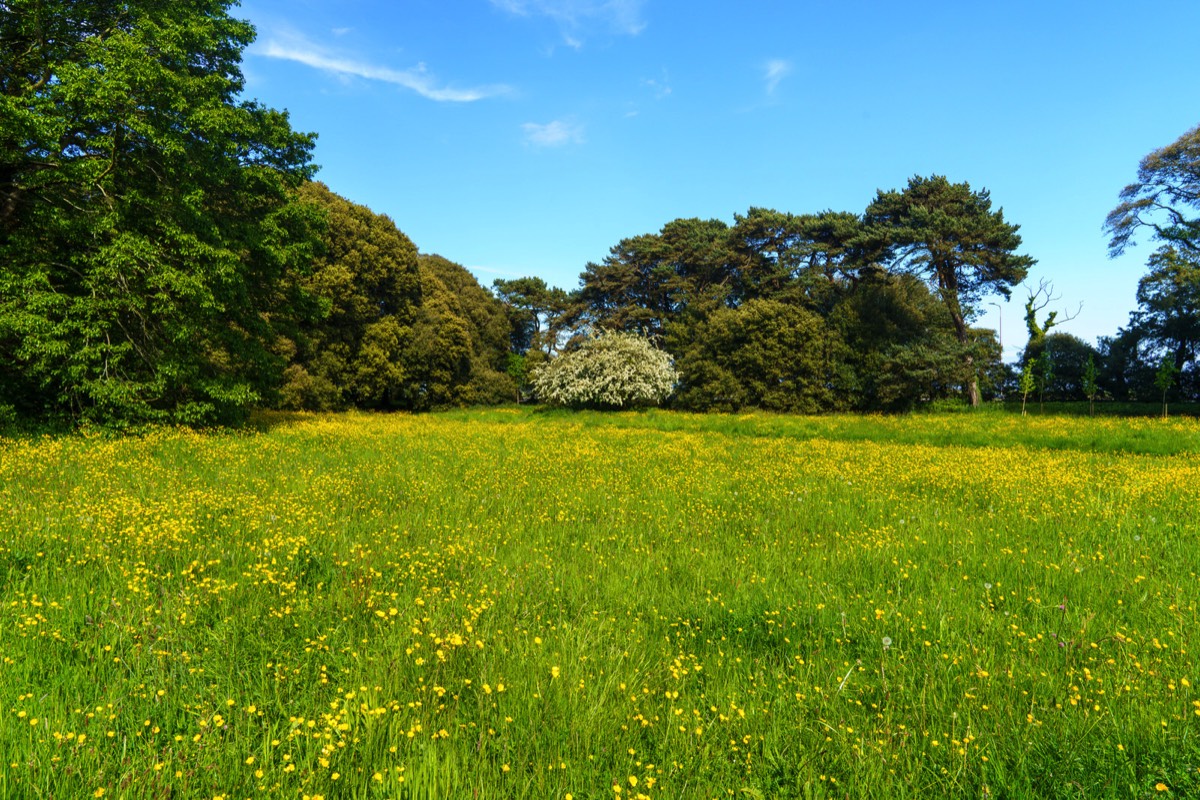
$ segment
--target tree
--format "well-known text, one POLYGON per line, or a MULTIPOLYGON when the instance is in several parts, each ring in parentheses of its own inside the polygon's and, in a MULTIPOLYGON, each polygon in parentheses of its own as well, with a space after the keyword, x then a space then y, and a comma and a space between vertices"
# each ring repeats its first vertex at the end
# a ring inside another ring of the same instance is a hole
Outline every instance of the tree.
POLYGON ((1164 419, 1168 416, 1167 406, 1167 394, 1174 384, 1177 371, 1172 360, 1169 356, 1164 356, 1160 362, 1157 370, 1155 374, 1155 386, 1162 392, 1162 415, 1164 419))
POLYGON ((735 214, 735 224, 730 233, 733 247, 739 257, 736 262, 734 289, 735 303, 760 298, 798 302, 812 309, 827 312, 837 297, 837 289, 844 286, 866 262, 857 246, 861 239, 861 220, 853 213, 827 211, 817 214, 795 215, 762 208, 752 207, 745 216, 735 214))
POLYGON ((533 377, 533 385, 539 400, 546 403, 581 408, 624 408, 659 404, 673 391, 677 377, 669 356, 656 348, 646 339, 635 334, 609 331, 587 339, 577 349, 566 352, 539 367, 533 377))
POLYGON ((1136 181, 1126 186, 1120 193, 1120 203, 1108 214, 1104 228, 1110 234, 1109 253, 1111 257, 1118 256, 1135 243, 1135 237, 1141 229, 1148 228, 1153 239, 1174 247, 1192 257, 1200 256, 1200 218, 1192 212, 1200 210, 1200 125, 1188 131, 1171 144, 1151 152, 1140 161, 1136 181))
POLYGON ((581 275, 581 284, 571 316, 594 328, 631 331, 653 338, 662 336, 670 324, 686 317, 693 319, 732 301, 733 254, 729 246, 729 227, 719 220, 673 219, 656 234, 647 234, 622 240, 600 264, 589 263, 581 275))
POLYGON ((311 217, 294 198, 293 189, 309 176, 313 136, 293 132, 285 114, 239 98, 243 85, 239 58, 254 36, 251 25, 228 16, 232 0, 134 0, 118 3, 95 0, 15 0, 0 6, 0 319, 0 372, 11 402, 27 413, 132 421, 160 420, 199 423, 232 418, 276 384, 284 362, 272 349, 279 324, 288 317, 282 279, 311 256, 311 217))
POLYGON ((1058 311, 1050 311, 1042 322, 1038 322, 1038 314, 1048 306, 1060 298, 1053 295, 1053 285, 1048 281, 1042 278, 1036 290, 1030 289, 1025 306, 1025 321, 1029 337, 1026 347, 1027 351, 1042 344, 1049 333, 1056 326, 1074 319, 1078 316, 1079 309, 1074 313, 1060 319, 1058 311))
MULTIPOLYGON (((962 352, 946 309, 921 280, 909 274, 893 274, 877 267, 861 269, 853 284, 840 290, 842 296, 829 315, 827 324, 838 332, 846 347, 846 360, 854 374, 852 393, 853 406, 861 409, 898 411, 911 409, 918 404, 942 398, 957 391, 963 382, 962 352)), ((990 361, 987 352, 979 352, 978 359, 981 366, 990 361)), ((972 342, 979 342, 978 332, 973 331, 972 342)))
POLYGON ((1026 416, 1026 407, 1028 395, 1036 389, 1035 370, 1039 367, 1037 359, 1030 359, 1025 362, 1020 373, 1018 386, 1022 396, 1022 403, 1021 410, 1022 416, 1026 416))
POLYGON ((1096 364, 1094 354, 1089 354, 1082 376, 1082 387, 1084 395, 1089 400, 1089 414, 1094 416, 1095 411, 1094 406, 1095 399, 1099 392, 1099 386, 1098 381, 1100 373, 1099 369, 1096 364))
MULTIPOLYGON (((874 244, 864 249, 879 251, 896 268, 923 276, 934 286, 950 315, 959 343, 966 349, 972 339, 968 322, 982 297, 994 291, 1008 298, 1014 285, 1022 281, 1035 260, 1015 252, 1021 243, 1017 225, 1006 223, 1002 210, 992 211, 990 193, 985 189, 974 193, 967 183, 951 184, 944 176, 912 177, 904 191, 879 192, 863 216, 868 232, 864 240, 874 244)), ((967 383, 968 398, 973 407, 980 403, 979 387, 969 350, 964 350, 965 363, 972 374, 967 383)))
POLYGON ((295 277, 300 292, 319 303, 323 312, 321 320, 297 327, 290 337, 295 345, 280 393, 280 403, 284 408, 337 409, 353 406, 369 408, 406 407, 403 387, 410 371, 406 361, 422 296, 417 249, 389 218, 332 193, 324 184, 314 182, 301 187, 300 195, 323 215, 323 231, 320 251, 309 267, 295 277))
POLYGON ((1088 361, 1097 355, 1096 349, 1074 335, 1064 333, 1050 333, 1027 347, 1022 358, 1023 362, 1036 362, 1043 367, 1048 364, 1053 365, 1050 377, 1043 381, 1039 376, 1039 393, 1043 400, 1074 401, 1086 398, 1083 377, 1088 361))
POLYGON ((466 346, 465 380, 453 386, 449 394, 431 405, 470 405, 506 402, 515 395, 516 388, 507 372, 510 349, 510 323, 504 304, 489 291, 463 266, 439 255, 433 254, 419 256, 420 267, 433 281, 426 280, 424 274, 422 306, 432 302, 440 286, 447 296, 443 299, 446 314, 460 316, 465 324, 466 346))
POLYGON ((1046 392, 1055 378, 1055 363, 1051 353, 1044 351, 1035 361, 1036 368, 1034 376, 1039 403, 1039 412, 1044 412, 1044 404, 1046 392))
POLYGON ((694 330, 694 338, 679 356, 680 383, 678 403, 683 407, 699 410, 735 411, 748 406, 783 412, 813 413, 848 406, 846 351, 835 331, 829 328, 820 316, 803 308, 776 300, 753 299, 735 308, 720 309, 709 316, 694 330))
POLYGON ((1138 327, 1157 350, 1171 357, 1177 373, 1182 373, 1195 361, 1200 350, 1200 252, 1190 256, 1176 247, 1166 246, 1153 253, 1148 261, 1149 271, 1139 282, 1137 292, 1138 309, 1132 316, 1132 324, 1138 327))
POLYGON ((510 320, 511 330, 511 347, 514 354, 523 355, 532 349, 540 350, 547 355, 553 355, 559 346, 559 338, 562 332, 570 296, 563 290, 556 287, 549 287, 543 279, 538 277, 524 277, 510 280, 499 279, 493 280, 493 292, 505 306, 510 320))

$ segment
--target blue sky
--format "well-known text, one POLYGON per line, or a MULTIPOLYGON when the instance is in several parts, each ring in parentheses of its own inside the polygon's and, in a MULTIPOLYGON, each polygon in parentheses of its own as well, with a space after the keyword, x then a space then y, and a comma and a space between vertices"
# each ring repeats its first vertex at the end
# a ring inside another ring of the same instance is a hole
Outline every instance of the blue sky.
MULTIPOLYGON (((1062 328, 1091 341, 1125 324, 1150 246, 1143 244, 1118 260, 1108 260, 1102 222, 1143 156, 1200 123, 1200 3, 1184 0, 1139 4, 1102 0, 987 3, 955 2, 579 0, 247 0, 234 12, 256 24, 259 38, 243 59, 248 95, 291 113, 295 128, 318 132, 319 177, 338 193, 392 217, 423 252, 436 252, 471 268, 486 286, 495 278, 536 275, 570 290, 588 261, 600 261, 621 238, 654 231, 678 216, 732 220, 753 205, 800 213, 829 209, 861 212, 879 189, 902 188, 911 175, 941 174, 991 191, 993 202, 1021 227, 1025 252, 1038 260, 1029 281, 1052 280, 1060 308, 1080 315, 1062 328)), ((1024 340, 1021 287, 1003 309, 1003 334, 1009 357, 1024 340)), ((996 328, 998 309, 985 304, 979 324, 996 328)))

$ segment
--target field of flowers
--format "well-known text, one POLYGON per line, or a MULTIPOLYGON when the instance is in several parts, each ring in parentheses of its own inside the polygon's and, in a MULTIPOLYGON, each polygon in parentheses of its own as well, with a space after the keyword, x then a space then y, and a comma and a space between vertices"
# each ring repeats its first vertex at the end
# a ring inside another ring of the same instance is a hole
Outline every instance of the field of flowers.
POLYGON ((887 418, 565 414, 505 410, 420 416, 278 416, 253 431, 218 433, 162 430, 134 439, 84 435, 0 441, 0 798, 498 798, 1179 797, 1200 795, 1200 678, 1196 666, 1200 568, 1200 422, 954 414, 887 418))

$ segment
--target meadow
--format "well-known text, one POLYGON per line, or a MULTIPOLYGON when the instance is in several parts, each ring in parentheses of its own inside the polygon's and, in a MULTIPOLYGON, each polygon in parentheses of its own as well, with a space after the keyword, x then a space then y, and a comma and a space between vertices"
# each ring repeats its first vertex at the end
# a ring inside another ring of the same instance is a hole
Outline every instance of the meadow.
POLYGON ((0 798, 554 798, 558 800, 668 798, 1181 797, 1200 794, 1200 680, 1194 656, 1200 586, 1200 421, 997 413, 810 417, 559 413, 506 409, 425 415, 275 415, 244 431, 157 430, 125 439, 88 434, 0 439, 0 798))

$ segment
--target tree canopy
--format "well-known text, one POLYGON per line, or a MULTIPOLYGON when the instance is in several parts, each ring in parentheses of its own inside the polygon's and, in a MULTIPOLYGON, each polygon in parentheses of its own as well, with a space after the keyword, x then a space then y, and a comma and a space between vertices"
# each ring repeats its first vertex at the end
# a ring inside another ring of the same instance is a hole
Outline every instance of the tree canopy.
POLYGON ((1118 256, 1134 244, 1137 234, 1143 229, 1148 229, 1153 239, 1193 256, 1200 255, 1200 125, 1186 132, 1173 143, 1153 151, 1140 161, 1136 179, 1120 192, 1120 203, 1109 213, 1104 228, 1110 235, 1109 256, 1118 256))
POLYGON ((310 256, 310 218, 294 198, 293 189, 310 176, 313 136, 292 131, 285 114, 242 99, 241 53, 254 37, 251 26, 228 15, 230 0, 137 0, 121 3, 63 0, 16 0, 0 16, 0 304, 0 360, 6 401, 28 413, 133 420, 211 421, 229 418, 268 393, 283 363, 272 351, 283 276, 310 256))
MULTIPOLYGON (((1006 222, 1002 210, 992 211, 989 190, 972 191, 968 183, 951 184, 943 175, 927 178, 913 177, 903 191, 880 192, 865 212, 864 221, 873 239, 895 269, 908 270, 927 279, 946 307, 960 345, 969 346, 971 337, 968 323, 982 297, 992 292, 1008 298, 1011 288, 1022 281, 1035 260, 1015 252, 1021 243, 1017 225, 1006 222)), ((975 378, 968 383, 970 403, 978 406, 980 395, 975 378)))

